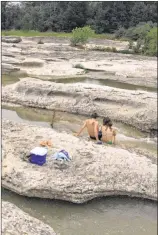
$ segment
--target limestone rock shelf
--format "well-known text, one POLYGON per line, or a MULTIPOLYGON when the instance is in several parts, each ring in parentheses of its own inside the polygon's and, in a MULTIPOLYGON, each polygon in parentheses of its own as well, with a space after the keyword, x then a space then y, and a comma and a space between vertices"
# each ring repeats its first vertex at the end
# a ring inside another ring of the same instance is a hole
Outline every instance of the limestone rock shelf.
POLYGON ((130 153, 129 151, 114 147, 97 145, 93 142, 80 139, 69 134, 54 131, 48 128, 44 128, 21 123, 21 124, 6 120, 2 120, 3 133, 2 134, 3 140, 2 182, 2 186, 19 194, 31 197, 58 199, 69 201, 76 203, 82 203, 97 197, 100 197, 110 195, 126 195, 155 200, 157 199, 157 165, 152 163, 152 161, 143 156, 135 153, 130 153), (53 147, 50 151, 47 158, 47 163, 41 167, 36 165, 31 164, 23 160, 22 155, 34 147, 39 145, 39 141, 50 139, 53 141, 53 147), (66 165, 58 164, 51 158, 51 154, 64 148, 72 157, 72 161, 66 165))
POLYGON ((2 235, 47 235, 56 235, 53 229, 49 226, 45 224, 41 221, 32 217, 23 211, 13 204, 9 202, 5 201, 2 201, 2 235))
POLYGON ((62 111, 66 111, 72 113, 88 115, 95 111, 102 117, 105 116, 109 116, 113 120, 121 122, 135 127, 143 131, 151 133, 157 133, 157 97, 156 93, 147 92, 143 91, 134 91, 126 90, 104 86, 95 85, 87 84, 60 84, 47 81, 42 81, 37 79, 31 78, 25 78, 18 82, 12 85, 5 86, 2 90, 2 101, 5 102, 17 104, 30 107, 43 108, 53 110, 62 111))

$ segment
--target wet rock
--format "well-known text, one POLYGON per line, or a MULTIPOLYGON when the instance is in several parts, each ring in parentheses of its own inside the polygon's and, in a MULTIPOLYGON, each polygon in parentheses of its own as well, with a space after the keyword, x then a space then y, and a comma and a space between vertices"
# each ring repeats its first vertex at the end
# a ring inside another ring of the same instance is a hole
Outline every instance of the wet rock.
POLYGON ((8 74, 12 72, 16 72, 21 70, 20 69, 19 67, 15 67, 15 66, 10 64, 2 63, 2 74, 8 74))
POLYGON ((32 58, 28 58, 24 60, 21 62, 22 67, 23 66, 27 66, 38 67, 41 66, 39 67, 43 66, 44 62, 43 60, 32 58))
POLYGON ((133 91, 114 88, 104 86, 100 86, 84 84, 61 84, 29 78, 30 79, 26 78, 15 84, 3 88, 2 93, 2 102, 10 102, 22 105, 31 107, 44 108, 52 110, 65 111, 72 113, 76 113, 80 114, 89 115, 94 111, 98 113, 101 117, 105 116, 109 116, 113 120, 119 121, 124 123, 135 127, 139 129, 150 133, 153 130, 157 130, 157 98, 156 93, 147 92, 143 91, 133 91))
POLYGON ((157 165, 152 163, 151 160, 143 156, 115 147, 103 145, 97 145, 91 141, 87 141, 65 133, 59 133, 51 129, 23 124, 18 124, 14 122, 6 120, 2 120, 2 137, 3 149, 5 153, 5 158, 2 162, 2 186, 11 190, 19 194, 31 197, 35 197, 66 200, 76 203, 82 203, 97 197, 112 195, 126 195, 157 200, 157 165), (23 149, 28 151, 37 146, 38 146, 40 141, 38 136, 42 136, 43 140, 49 139, 52 140, 53 146, 49 151, 46 164, 40 166, 32 164, 21 159, 20 155, 23 149), (51 156, 56 152, 60 151, 61 149, 65 149, 73 159, 67 164, 67 167, 62 167, 64 163, 55 163, 51 156))
POLYGON ((23 211, 13 204, 9 202, 5 201, 2 201, 2 235, 47 235, 55 235, 55 233, 53 229, 48 225, 37 219, 32 217, 23 211))
POLYGON ((7 37, 2 37, 1 41, 2 39, 2 42, 9 43, 18 43, 22 41, 23 40, 19 37, 13 37, 7 36, 9 37, 5 36, 7 37))

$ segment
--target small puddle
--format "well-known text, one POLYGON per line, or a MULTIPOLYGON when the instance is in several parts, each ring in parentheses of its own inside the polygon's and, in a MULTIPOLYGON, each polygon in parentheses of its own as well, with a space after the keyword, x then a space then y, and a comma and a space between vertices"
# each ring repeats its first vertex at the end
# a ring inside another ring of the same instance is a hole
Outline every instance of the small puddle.
POLYGON ((17 82, 20 81, 20 78, 24 78, 29 76, 25 73, 17 72, 13 72, 9 74, 2 74, 1 77, 1 84, 4 86, 12 84, 17 82))
MULTIPOLYGON (((20 123, 25 122, 36 125, 46 127, 50 127, 53 119, 53 128, 60 132, 66 132, 72 134, 77 132, 80 128, 84 121, 87 117, 86 116, 71 114, 64 112, 53 112, 53 111, 34 108, 18 107, 2 106, 2 118, 4 118, 15 121, 20 123)), ((157 155, 157 148, 156 141, 153 139, 148 137, 148 135, 134 128, 129 126, 122 123, 114 122, 114 125, 117 130, 117 145, 123 148, 132 149, 132 150, 137 149, 150 153, 156 157, 157 155)), ((87 135, 85 130, 81 136, 86 139, 87 135)), ((99 123, 102 124, 102 119, 98 119, 99 123)))
POLYGON ((157 206, 156 202, 151 201, 125 197, 109 197, 97 199, 90 201, 90 202, 79 205, 62 201, 45 199, 31 198, 18 195, 8 190, 2 188, 2 199, 10 202, 16 205, 25 212, 36 218, 41 220, 49 225, 54 228, 55 232, 64 235, 98 235, 96 234, 105 235, 157 235, 157 206))
POLYGON ((19 78, 15 76, 14 78, 14 76, 6 75, 2 75, 1 79, 3 79, 1 81, 2 85, 6 86, 7 85, 15 83, 19 81, 19 78))

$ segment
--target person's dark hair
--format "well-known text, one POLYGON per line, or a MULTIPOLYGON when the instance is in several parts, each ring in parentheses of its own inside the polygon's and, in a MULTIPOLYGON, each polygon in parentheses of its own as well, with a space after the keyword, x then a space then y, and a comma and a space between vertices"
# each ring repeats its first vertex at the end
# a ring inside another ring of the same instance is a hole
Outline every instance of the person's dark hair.
POLYGON ((98 117, 97 113, 93 113, 91 116, 91 118, 97 119, 96 118, 98 117))
POLYGON ((112 130, 112 125, 113 125, 109 117, 104 117, 103 120, 103 126, 107 126, 106 129, 107 131, 108 127, 112 130))
POLYGON ((110 118, 108 117, 104 117, 103 120, 103 125, 107 125, 110 121, 111 122, 110 118))
POLYGON ((111 130, 112 130, 112 126, 113 124, 110 120, 107 124, 107 125, 110 129, 111 130))

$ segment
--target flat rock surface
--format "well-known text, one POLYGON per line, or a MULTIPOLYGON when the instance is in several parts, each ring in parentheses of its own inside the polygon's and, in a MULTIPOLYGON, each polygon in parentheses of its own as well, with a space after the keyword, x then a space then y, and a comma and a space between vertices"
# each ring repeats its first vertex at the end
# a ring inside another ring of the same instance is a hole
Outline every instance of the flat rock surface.
POLYGON ((81 114, 88 115, 95 111, 101 116, 109 116, 113 120, 120 121, 124 123, 135 127, 141 130, 151 133, 156 133, 157 129, 157 97, 156 93, 147 92, 143 91, 133 91, 115 88, 105 86, 86 84, 62 84, 45 81, 40 80, 31 78, 25 78, 15 84, 6 86, 2 90, 2 101, 5 102, 13 103, 31 107, 44 108, 52 110, 65 111, 72 113, 77 113, 81 114))
POLYGON ((2 201, 2 226, 2 235, 55 235, 55 233, 51 227, 45 224, 41 221, 28 215, 28 214, 24 212, 12 203, 6 201, 2 201))
MULTIPOLYGON (((77 76, 82 75, 98 79, 100 78, 107 79, 116 80, 127 83, 132 84, 152 87, 156 87, 157 83, 157 62, 156 57, 150 57, 117 53, 112 53, 100 51, 93 51, 95 47, 99 46, 108 47, 116 47, 117 50, 128 49, 128 41, 123 41, 95 39, 91 40, 87 46, 87 48, 93 48, 93 50, 89 49, 85 50, 70 46, 70 42, 67 38, 43 37, 22 37, 22 41, 18 44, 10 43, 6 43, 5 40, 9 40, 9 37, 2 39, 2 71, 7 72, 5 68, 7 63, 8 65, 13 63, 13 57, 17 60, 21 70, 25 69, 25 71, 30 76, 34 75, 39 76, 77 76), (94 76, 87 73, 86 69, 91 69, 99 73, 94 76), (33 62, 32 65, 27 63, 24 65, 22 61, 30 58, 33 62), (38 63, 37 58, 43 60, 42 65, 38 63), (42 40, 43 44, 38 44, 38 40, 42 40), (100 70, 106 73, 101 76, 100 70), (80 65, 81 66, 77 68, 76 65, 80 65), (34 66, 34 64, 38 65, 40 66, 34 66)), ((12 37, 10 37, 10 42, 12 41, 12 37)))
POLYGON ((63 133, 59 133, 51 129, 28 125, 29 124, 18 124, 14 122, 6 120, 2 120, 2 139, 3 158, 2 165, 2 186, 11 190, 19 194, 31 197, 58 199, 69 201, 76 203, 82 203, 97 197, 112 195, 126 195, 157 200, 157 166, 144 156, 133 153, 113 146, 97 145, 94 142, 75 137, 69 134, 63 133), (50 140, 53 142, 53 148, 49 149, 46 164, 42 166, 32 164, 24 160, 23 156, 35 147, 39 145, 40 140, 50 140), (68 151, 72 158, 71 162, 66 163, 53 160, 51 155, 62 149, 68 151))

